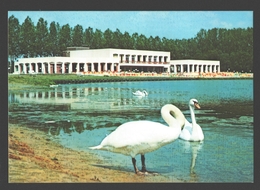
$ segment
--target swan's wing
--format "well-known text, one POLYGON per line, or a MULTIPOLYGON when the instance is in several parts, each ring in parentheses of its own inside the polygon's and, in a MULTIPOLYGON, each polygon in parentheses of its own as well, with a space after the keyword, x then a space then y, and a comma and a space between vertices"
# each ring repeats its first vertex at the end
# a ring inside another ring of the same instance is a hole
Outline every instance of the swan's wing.
POLYGON ((139 96, 143 94, 141 91, 137 90, 136 92, 133 92, 134 95, 139 96))
POLYGON ((190 140, 192 132, 192 124, 190 123, 186 120, 185 119, 185 124, 183 128, 179 137, 180 138, 186 140, 190 140))
POLYGON ((132 146, 138 146, 141 144, 148 144, 152 145, 158 143, 169 141, 169 139, 173 138, 175 134, 177 139, 179 135, 179 133, 176 129, 176 133, 173 129, 169 129, 169 127, 157 122, 147 121, 132 121, 134 122, 129 122, 124 124, 120 126, 103 140, 101 144, 111 145, 115 147, 122 147, 131 145, 132 146))

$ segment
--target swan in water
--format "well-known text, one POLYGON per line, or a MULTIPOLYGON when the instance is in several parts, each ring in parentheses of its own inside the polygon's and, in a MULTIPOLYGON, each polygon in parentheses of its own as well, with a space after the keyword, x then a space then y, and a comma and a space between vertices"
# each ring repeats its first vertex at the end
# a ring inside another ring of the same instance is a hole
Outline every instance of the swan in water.
POLYGON ((148 95, 147 91, 143 90, 143 91, 138 90, 135 92, 133 92, 133 95, 138 96, 143 96, 141 97, 147 96, 148 96, 148 95))
POLYGON ((104 150, 122 154, 127 156, 131 156, 134 169, 136 174, 141 175, 150 174, 146 169, 145 162, 145 154, 156 150, 163 146, 177 140, 181 132, 181 129, 184 125, 185 121, 185 117, 181 111, 175 106, 171 104, 165 104, 161 109, 161 115, 164 120, 169 126, 164 125, 160 123, 146 120, 140 121, 133 121, 125 123, 121 125, 114 131, 103 139, 100 145, 88 148, 93 149, 104 150), (140 172, 136 165, 136 161, 135 156, 141 153, 141 158, 142 168, 140 172))
POLYGON ((188 141, 202 141, 204 140, 204 136, 203 132, 201 128, 196 122, 195 114, 194 113, 195 107, 198 109, 200 109, 200 107, 197 100, 195 99, 191 99, 189 102, 189 106, 191 117, 192 123, 190 123, 186 120, 185 119, 185 124, 183 128, 179 137, 181 139, 188 141))

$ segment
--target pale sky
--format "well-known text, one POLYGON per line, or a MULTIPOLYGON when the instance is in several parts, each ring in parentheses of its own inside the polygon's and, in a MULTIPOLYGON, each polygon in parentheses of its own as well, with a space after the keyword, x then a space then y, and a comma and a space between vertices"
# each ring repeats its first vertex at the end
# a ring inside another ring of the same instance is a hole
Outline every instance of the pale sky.
POLYGON ((196 37, 196 35, 201 29, 224 28, 228 29, 253 27, 253 11, 8 11, 8 17, 13 15, 18 19, 20 24, 22 24, 28 15, 31 19, 36 27, 38 21, 41 17, 48 22, 48 26, 53 20, 61 26, 68 24, 72 27, 76 26, 78 24, 82 26, 84 30, 90 27, 94 29, 92 30, 98 29, 103 32, 108 28, 114 32, 118 28, 121 33, 127 32, 131 35, 136 32, 144 35, 148 38, 151 36, 155 37, 158 36, 161 38, 165 37, 169 39, 188 39, 196 37))

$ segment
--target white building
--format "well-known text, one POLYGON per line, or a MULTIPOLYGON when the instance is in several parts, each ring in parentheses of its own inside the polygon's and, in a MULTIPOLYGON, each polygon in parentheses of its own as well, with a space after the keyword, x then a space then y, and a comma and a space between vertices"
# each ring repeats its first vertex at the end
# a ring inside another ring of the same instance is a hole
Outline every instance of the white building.
POLYGON ((158 73, 167 72, 173 73, 186 72, 188 73, 193 72, 220 72, 220 61, 198 60, 170 60, 170 52, 158 51, 135 50, 125 49, 115 49, 111 48, 103 49, 92 49, 75 47, 73 48, 68 48, 63 57, 48 57, 26 58, 22 58, 15 62, 14 69, 14 73, 18 74, 23 73, 25 74, 34 72, 35 73, 49 74, 76 73, 85 73, 94 72, 101 73, 107 71, 115 72, 136 70, 140 72, 154 72, 158 73))

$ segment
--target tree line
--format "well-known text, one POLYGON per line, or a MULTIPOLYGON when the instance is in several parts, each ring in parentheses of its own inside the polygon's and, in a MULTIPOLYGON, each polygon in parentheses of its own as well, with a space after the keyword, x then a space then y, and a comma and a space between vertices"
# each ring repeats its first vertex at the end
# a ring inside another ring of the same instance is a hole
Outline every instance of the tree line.
POLYGON ((221 71, 253 72, 253 28, 236 28, 232 29, 218 28, 208 29, 210 30, 201 29, 194 38, 186 39, 168 39, 164 37, 152 36, 148 37, 142 34, 136 32, 131 35, 126 31, 122 33, 118 28, 114 32, 107 28, 104 32, 98 29, 93 30, 93 28, 89 27, 85 29, 79 24, 73 27, 68 24, 61 26, 57 22, 53 21, 48 25, 47 21, 42 18, 40 18, 35 26, 30 17, 27 17, 21 25, 13 15, 9 17, 8 26, 8 54, 12 64, 17 57, 37 57, 62 56, 67 47, 80 46, 88 46, 92 49, 107 48, 133 49, 140 50, 169 51, 171 56, 171 60, 188 59, 220 60, 221 66, 221 71))

